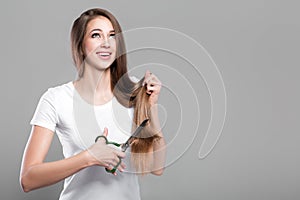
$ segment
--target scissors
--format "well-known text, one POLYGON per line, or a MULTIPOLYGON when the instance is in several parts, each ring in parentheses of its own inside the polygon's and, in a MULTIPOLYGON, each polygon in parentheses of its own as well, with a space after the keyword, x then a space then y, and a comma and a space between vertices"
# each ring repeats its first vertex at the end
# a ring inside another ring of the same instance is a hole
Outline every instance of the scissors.
MULTIPOLYGON (((99 138, 104 138, 106 142, 106 144, 111 144, 116 146, 119 147, 121 146, 121 151, 124 152, 125 152, 130 145, 132 138, 137 137, 137 136, 146 125, 146 124, 149 120, 150 119, 145 119, 138 127, 125 143, 121 144, 114 142, 108 141, 108 140, 105 136, 101 135, 96 137, 95 142, 97 142, 99 138)), ((117 164, 112 170, 107 170, 109 169, 105 168, 108 173, 115 173, 115 172, 120 164, 121 163, 121 159, 119 156, 119 162, 117 164)))

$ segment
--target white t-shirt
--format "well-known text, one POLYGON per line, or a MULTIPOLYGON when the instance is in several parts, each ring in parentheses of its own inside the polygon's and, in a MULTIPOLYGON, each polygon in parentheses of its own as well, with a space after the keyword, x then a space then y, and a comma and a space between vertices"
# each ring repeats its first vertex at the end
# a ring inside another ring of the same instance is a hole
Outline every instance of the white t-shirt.
MULTIPOLYGON (((132 124, 133 108, 125 108, 114 98, 105 104, 98 106, 94 106, 89 104, 82 99, 76 91, 72 82, 67 83, 47 90, 41 98, 31 121, 31 125, 38 125, 49 129, 56 133, 59 139, 63 149, 63 153, 65 158, 75 155, 91 146, 94 142, 95 138, 103 133, 104 127, 108 127, 108 140, 119 143, 123 143, 130 137, 132 124)), ((131 173, 133 171, 130 165, 130 148, 126 153, 126 158, 122 160, 126 165, 126 172, 120 173, 116 176, 106 172, 103 166, 94 166, 88 167, 80 171, 65 179, 64 186, 60 196, 60 200, 100 200, 104 199, 115 200, 135 200, 140 199, 140 192, 137 174, 131 173)))

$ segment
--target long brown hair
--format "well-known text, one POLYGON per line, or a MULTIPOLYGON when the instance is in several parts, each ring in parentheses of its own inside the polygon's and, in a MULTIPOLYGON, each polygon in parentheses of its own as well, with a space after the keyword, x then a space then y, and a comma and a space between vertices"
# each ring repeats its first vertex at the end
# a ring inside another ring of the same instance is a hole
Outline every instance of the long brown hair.
POLYGON ((89 22, 93 19, 100 16, 106 17, 112 23, 116 36, 116 43, 117 49, 115 61, 110 65, 111 81, 111 88, 118 101, 125 107, 134 107, 133 125, 132 129, 134 130, 144 119, 150 119, 150 123, 146 126, 132 144, 131 148, 132 156, 132 160, 137 172, 141 172, 142 174, 147 173, 152 162, 151 156, 151 152, 154 142, 160 138, 151 126, 149 97, 144 86, 142 86, 143 79, 136 83, 129 78, 127 71, 127 61, 125 43, 121 27, 116 18, 111 13, 106 10, 98 8, 90 9, 82 13, 74 22, 71 31, 71 44, 72 56, 80 78, 83 76, 84 71, 84 67, 83 63, 85 58, 83 51, 83 40, 86 33, 86 28, 89 22))

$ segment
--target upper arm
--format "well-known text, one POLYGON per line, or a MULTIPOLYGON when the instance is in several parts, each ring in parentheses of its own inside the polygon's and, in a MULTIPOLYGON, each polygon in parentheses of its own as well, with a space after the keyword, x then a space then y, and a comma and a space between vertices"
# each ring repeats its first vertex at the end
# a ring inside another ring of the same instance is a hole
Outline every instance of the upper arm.
POLYGON ((32 127, 31 133, 25 149, 23 158, 22 167, 22 173, 26 172, 28 168, 33 165, 42 163, 44 160, 47 154, 52 141, 55 130, 56 125, 58 120, 57 119, 57 115, 55 103, 55 94, 54 90, 48 89, 42 96, 39 101, 32 119, 30 123, 32 127))
POLYGON ((48 129, 54 132, 55 130, 56 125, 58 122, 58 116, 56 108, 56 105, 55 90, 47 89, 49 90, 45 92, 40 99, 35 111, 33 117, 30 122, 31 125, 36 125, 47 128, 48 129))
POLYGON ((39 164, 43 163, 46 156, 50 147, 51 143, 53 139, 54 132, 46 128, 40 126, 34 125, 33 127, 32 125, 32 130, 28 141, 24 152, 22 164, 21 172, 22 176, 32 165, 39 164))

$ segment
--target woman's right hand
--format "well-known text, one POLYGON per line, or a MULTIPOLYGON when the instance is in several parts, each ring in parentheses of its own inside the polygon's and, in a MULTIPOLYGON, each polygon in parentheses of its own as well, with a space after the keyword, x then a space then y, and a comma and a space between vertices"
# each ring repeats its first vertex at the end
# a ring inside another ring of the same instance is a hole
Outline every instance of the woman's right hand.
MULTIPOLYGON (((92 161, 95 165, 99 165, 111 170, 118 164, 119 160, 120 159, 125 157, 125 153, 119 150, 114 148, 107 145, 105 139, 103 138, 99 138, 95 144, 94 144, 87 150, 91 156, 92 161)), ((122 161, 118 168, 119 171, 123 172, 125 168, 125 165, 122 161)), ((108 133, 108 129, 106 128, 105 127, 103 134, 103 136, 107 137, 108 133)), ((116 173, 113 174, 116 175, 116 173)))

